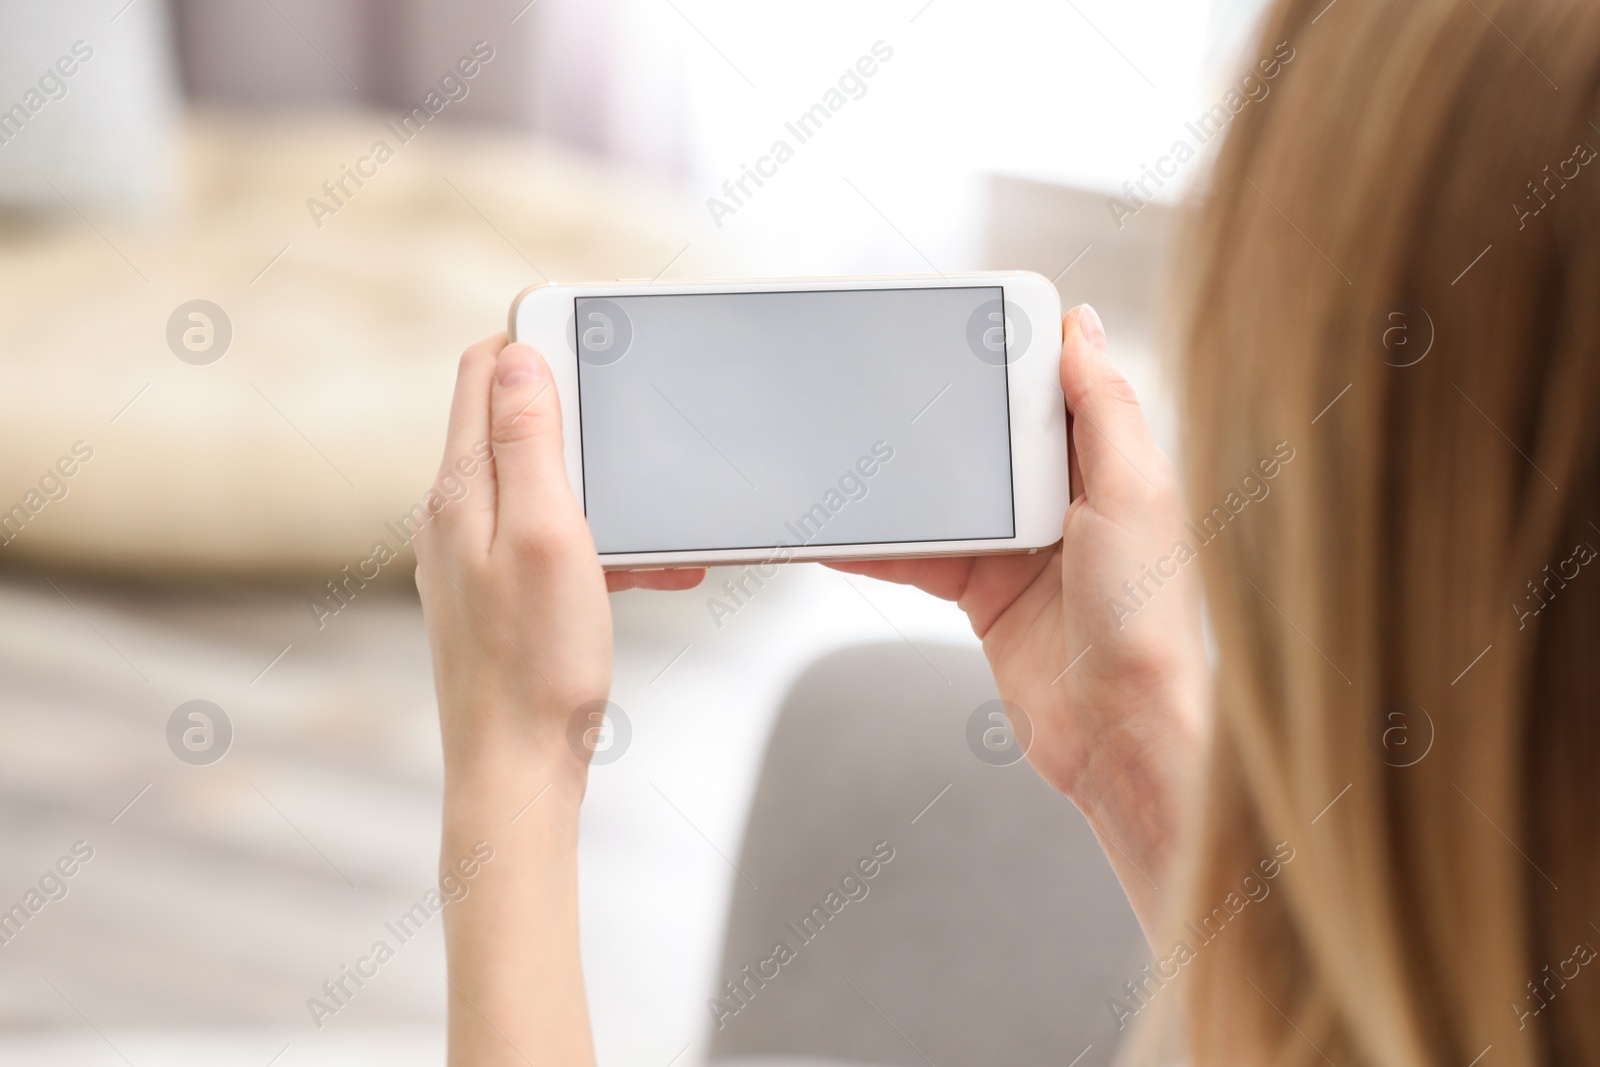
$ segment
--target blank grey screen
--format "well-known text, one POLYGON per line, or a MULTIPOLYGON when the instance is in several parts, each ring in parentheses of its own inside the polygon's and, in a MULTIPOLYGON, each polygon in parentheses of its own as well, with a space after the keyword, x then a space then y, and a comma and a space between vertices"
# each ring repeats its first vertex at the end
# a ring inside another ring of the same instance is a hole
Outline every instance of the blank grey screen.
POLYGON ((1005 360, 976 355, 971 337, 1004 304, 1000 287, 972 287, 718 294, 670 294, 576 299, 572 335, 577 350, 585 510, 600 553, 760 548, 1009 538, 1015 536, 1005 360))

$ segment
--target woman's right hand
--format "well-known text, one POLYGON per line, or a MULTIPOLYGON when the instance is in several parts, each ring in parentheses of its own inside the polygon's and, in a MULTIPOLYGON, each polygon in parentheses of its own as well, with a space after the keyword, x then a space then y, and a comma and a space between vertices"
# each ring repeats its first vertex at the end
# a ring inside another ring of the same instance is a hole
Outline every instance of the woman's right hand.
POLYGON ((1197 772, 1209 724, 1210 676, 1201 630, 1200 580, 1178 481, 1171 464, 1154 442, 1132 388, 1108 358, 1103 329, 1095 312, 1085 304, 1065 316, 1060 376, 1070 419, 1069 464, 1079 493, 1067 511, 1060 544, 1034 555, 990 555, 834 564, 840 570, 913 585, 961 606, 982 641, 1002 698, 1022 711, 1029 722, 1012 724, 1020 738, 1032 737, 1027 757, 1039 773, 1080 807, 1101 839, 1148 933, 1154 926, 1157 881, 1165 876, 1192 780, 1197 772))

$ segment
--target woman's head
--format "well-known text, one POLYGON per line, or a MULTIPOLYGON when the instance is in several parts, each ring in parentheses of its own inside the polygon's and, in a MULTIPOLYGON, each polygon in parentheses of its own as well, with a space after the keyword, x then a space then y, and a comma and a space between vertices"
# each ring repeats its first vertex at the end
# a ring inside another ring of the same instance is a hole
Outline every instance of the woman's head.
POLYGON ((1268 97, 1234 118, 1186 245, 1184 331, 1191 507, 1204 516, 1267 458, 1293 451, 1265 498, 1200 549, 1220 657, 1217 730, 1202 820, 1175 938, 1187 941, 1188 1024, 1198 1064, 1468 1064, 1492 1043, 1492 1064, 1600 1062, 1600 776, 1600 106, 1600 5, 1577 0, 1285 0, 1270 11, 1258 51, 1294 50, 1268 97), (1285 848, 1292 851, 1267 898, 1235 909, 1240 881, 1285 848))

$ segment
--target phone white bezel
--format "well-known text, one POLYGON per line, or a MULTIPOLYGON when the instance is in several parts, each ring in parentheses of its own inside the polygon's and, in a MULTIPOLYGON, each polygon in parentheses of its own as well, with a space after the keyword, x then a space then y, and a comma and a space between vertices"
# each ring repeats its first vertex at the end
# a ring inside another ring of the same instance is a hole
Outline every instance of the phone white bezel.
POLYGON ((853 560, 1035 551, 1058 542, 1070 500, 1064 400, 1059 382, 1062 316, 1059 295, 1050 281, 1033 272, 976 272, 963 274, 719 280, 688 283, 619 282, 537 285, 520 292, 510 307, 510 339, 531 344, 546 357, 561 402, 567 474, 574 493, 581 503, 584 483, 578 402, 578 361, 570 331, 576 298, 646 295, 1002 286, 1007 314, 1007 341, 1015 338, 1013 309, 1020 309, 1030 329, 1026 351, 1008 354, 1009 418, 1015 536, 1008 538, 859 545, 818 545, 601 554, 606 570, 642 570, 773 561, 853 560))

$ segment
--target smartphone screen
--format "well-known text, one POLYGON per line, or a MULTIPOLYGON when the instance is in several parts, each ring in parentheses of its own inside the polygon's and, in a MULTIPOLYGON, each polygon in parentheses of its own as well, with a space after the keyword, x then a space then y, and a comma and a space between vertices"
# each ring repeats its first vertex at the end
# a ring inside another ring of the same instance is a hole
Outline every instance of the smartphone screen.
POLYGON ((976 286, 818 291, 640 295, 575 299, 570 335, 577 351, 584 507, 600 553, 865 545, 1015 537, 1003 288, 976 286))

